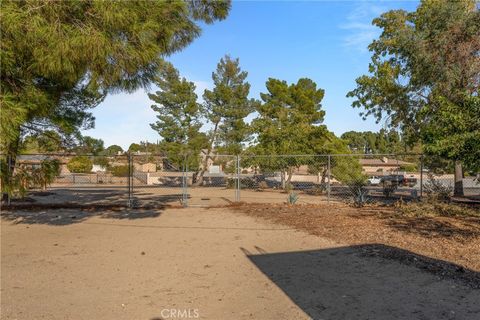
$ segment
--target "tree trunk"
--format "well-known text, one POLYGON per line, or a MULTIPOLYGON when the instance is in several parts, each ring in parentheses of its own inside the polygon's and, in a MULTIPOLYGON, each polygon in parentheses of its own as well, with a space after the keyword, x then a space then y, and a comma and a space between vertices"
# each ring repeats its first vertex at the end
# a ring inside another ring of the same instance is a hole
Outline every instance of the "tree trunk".
POLYGON ((291 168, 290 167, 287 171, 288 175, 287 180, 287 182, 285 183, 290 184, 292 177, 293 173, 293 169, 291 168))
MULTIPOLYGON (((2 186, 7 189, 7 190, 11 188, 11 185, 9 185, 11 182, 12 176, 13 176, 16 163, 16 159, 19 151, 20 143, 20 134, 17 139, 7 145, 6 150, 7 157, 6 159, 7 163, 6 164, 7 172, 6 186, 2 186)), ((1 201, 6 202, 8 201, 9 197, 8 192, 3 192, 2 194, 1 201)))
POLYGON ((463 184, 463 170, 462 165, 460 161, 455 161, 454 183, 454 196, 464 197, 463 184))
POLYGON ((202 161, 202 165, 200 170, 197 175, 197 179, 195 183, 192 183, 193 186, 199 186, 203 184, 204 176, 205 173, 208 169, 208 162, 211 157, 210 155, 213 149, 213 144, 214 144, 218 128, 219 122, 217 122, 216 124, 215 122, 214 130, 212 134, 212 137, 210 141, 207 149, 207 153, 204 160, 202 161))
POLYGON ((325 185, 325 182, 327 174, 328 171, 326 167, 323 168, 321 183, 322 186, 325 185))

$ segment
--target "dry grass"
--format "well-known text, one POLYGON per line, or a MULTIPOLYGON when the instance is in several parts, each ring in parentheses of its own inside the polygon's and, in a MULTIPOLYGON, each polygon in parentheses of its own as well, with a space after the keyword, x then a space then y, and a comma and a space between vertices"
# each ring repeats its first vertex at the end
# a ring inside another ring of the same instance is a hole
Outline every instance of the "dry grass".
POLYGON ((371 243, 382 244, 399 248, 432 258, 450 262, 475 271, 480 271, 480 216, 478 209, 461 207, 449 208, 445 205, 434 206, 430 204, 403 204, 399 206, 368 206, 361 208, 353 208, 344 204, 336 203, 319 205, 299 205, 245 204, 238 206, 233 206, 232 210, 263 219, 304 230, 312 234, 332 239, 341 243, 352 244, 367 244, 371 243))

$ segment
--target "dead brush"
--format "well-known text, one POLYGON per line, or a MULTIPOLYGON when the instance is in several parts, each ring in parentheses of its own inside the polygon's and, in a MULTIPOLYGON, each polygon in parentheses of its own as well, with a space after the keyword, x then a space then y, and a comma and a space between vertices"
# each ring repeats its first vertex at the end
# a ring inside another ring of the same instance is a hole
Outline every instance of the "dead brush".
POLYGON ((450 217, 480 217, 480 208, 472 207, 454 203, 449 203, 428 199, 424 201, 406 203, 402 201, 399 201, 394 204, 395 215, 403 217, 433 217, 437 216, 450 217))

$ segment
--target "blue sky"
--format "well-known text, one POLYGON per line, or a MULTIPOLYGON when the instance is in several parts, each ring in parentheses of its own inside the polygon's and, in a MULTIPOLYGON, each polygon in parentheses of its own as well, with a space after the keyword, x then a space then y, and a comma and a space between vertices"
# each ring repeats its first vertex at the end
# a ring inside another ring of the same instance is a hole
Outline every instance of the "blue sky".
MULTIPOLYGON (((363 131, 368 130, 377 131, 383 124, 376 124, 372 118, 364 122, 359 115, 360 110, 351 108, 351 100, 345 97, 346 93, 355 87, 355 78, 366 72, 370 58, 367 46, 379 34, 379 30, 370 24, 373 18, 390 9, 399 9, 414 10, 417 5, 417 1, 311 1, 295 2, 252 1, 248 2, 233 2, 231 11, 226 20, 210 25, 204 26, 202 35, 184 50, 168 58, 178 68, 181 74, 197 84, 197 92, 200 98, 204 89, 212 87, 211 74, 219 60, 226 54, 240 58, 241 67, 248 72, 248 80, 251 85, 250 97, 259 98, 259 93, 265 91, 265 81, 270 77, 281 79, 291 83, 302 77, 312 78, 319 87, 325 89, 325 97, 322 103, 323 108, 326 112, 325 123, 329 129, 338 135, 351 130, 363 131)), ((95 129, 84 131, 83 134, 103 139, 106 145, 117 144, 127 149, 131 142, 146 141, 154 142, 161 138, 151 129, 149 124, 155 122, 155 114, 150 107, 151 103, 145 90, 140 90, 132 94, 117 94, 109 96, 93 112, 96 119, 95 129)), ((154 86, 149 91, 156 91, 154 86)))

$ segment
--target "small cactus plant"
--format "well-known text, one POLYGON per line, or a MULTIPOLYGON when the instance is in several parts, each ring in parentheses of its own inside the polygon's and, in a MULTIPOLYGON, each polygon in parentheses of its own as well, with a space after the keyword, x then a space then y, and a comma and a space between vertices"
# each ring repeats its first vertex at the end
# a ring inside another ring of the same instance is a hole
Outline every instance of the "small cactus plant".
POLYGON ((298 193, 292 192, 290 193, 289 194, 287 198, 287 203, 291 205, 293 205, 298 201, 299 197, 298 193))

